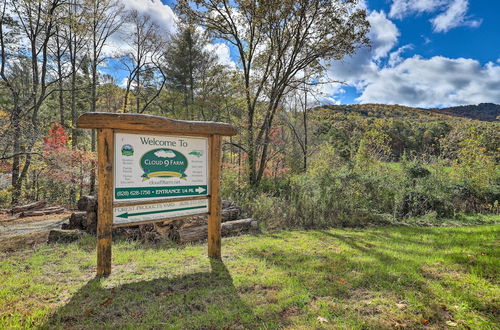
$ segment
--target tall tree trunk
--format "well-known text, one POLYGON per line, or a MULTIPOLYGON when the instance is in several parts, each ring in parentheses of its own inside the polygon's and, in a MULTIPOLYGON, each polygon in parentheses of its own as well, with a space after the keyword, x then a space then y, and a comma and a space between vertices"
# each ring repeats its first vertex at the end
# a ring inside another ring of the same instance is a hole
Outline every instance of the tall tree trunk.
POLYGON ((72 149, 74 150, 77 148, 78 144, 78 134, 76 126, 77 119, 76 98, 76 64, 73 60, 72 62, 71 85, 71 117, 72 125, 71 129, 72 143, 72 149))
POLYGON ((303 169, 305 173, 307 170, 308 150, 308 130, 307 119, 308 121, 307 114, 307 89, 304 89, 305 93, 305 100, 303 112, 303 117, 304 137, 304 144, 303 153, 304 151, 303 160, 303 169))
MULTIPOLYGON (((91 98, 91 112, 95 112, 96 110, 97 94, 96 96, 97 80, 97 64, 96 59, 97 55, 94 53, 94 59, 92 65, 92 75, 91 98)), ((90 176, 90 182, 89 195, 95 195, 96 176, 95 163, 93 160, 90 176)), ((96 133, 94 128, 91 133, 91 151, 94 152, 96 151, 96 133)))
POLYGON ((140 113, 140 102, 139 98, 140 94, 140 74, 138 71, 136 77, 136 82, 137 86, 136 87, 136 113, 140 113))
POLYGON ((13 158, 11 176, 11 182, 13 189, 11 204, 18 205, 21 192, 18 184, 20 168, 21 136, 21 132, 19 110, 17 105, 14 110, 12 120, 12 124, 14 128, 13 139, 13 158))
POLYGON ((248 156, 248 165, 247 163, 249 174, 248 172, 249 178, 249 182, 252 187, 253 187, 257 186, 257 182, 256 159, 256 155, 254 139, 254 133, 253 126, 248 124, 247 129, 247 142, 248 148, 247 152, 248 156))
POLYGON ((63 82, 62 63, 62 57, 60 39, 59 31, 59 27, 56 25, 56 47, 57 51, 56 60, 57 64, 58 84, 59 91, 58 95, 59 109, 60 123, 62 127, 65 127, 64 108, 63 82))

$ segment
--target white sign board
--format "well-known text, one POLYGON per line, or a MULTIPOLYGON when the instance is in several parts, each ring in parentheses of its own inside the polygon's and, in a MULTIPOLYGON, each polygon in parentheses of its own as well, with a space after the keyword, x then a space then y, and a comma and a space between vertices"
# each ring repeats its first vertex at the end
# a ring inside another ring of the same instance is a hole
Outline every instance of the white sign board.
POLYGON ((190 200, 170 202, 119 207, 115 207, 113 210, 113 224, 120 224, 154 220, 158 220, 182 216, 194 215, 204 213, 208 213, 208 202, 207 198, 202 200, 190 200))
POLYGON ((208 179, 208 138, 197 137, 121 133, 115 133, 115 161, 114 184, 114 201, 135 201, 184 197, 205 196, 209 194, 208 179))

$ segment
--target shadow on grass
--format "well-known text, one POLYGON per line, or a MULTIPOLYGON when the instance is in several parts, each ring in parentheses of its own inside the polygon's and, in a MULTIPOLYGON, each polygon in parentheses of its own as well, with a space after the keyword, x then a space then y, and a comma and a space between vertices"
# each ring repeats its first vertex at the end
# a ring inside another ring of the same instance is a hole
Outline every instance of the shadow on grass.
POLYGON ((77 292, 73 295, 69 302, 57 310, 43 327, 48 329, 57 328, 125 328, 164 328, 168 327, 187 328, 199 328, 203 327, 214 328, 222 325, 243 327, 256 321, 251 309, 240 299, 234 286, 232 278, 223 262, 216 260, 211 260, 211 271, 195 273, 183 276, 168 278, 160 278, 152 280, 130 283, 107 288, 103 286, 104 281, 97 278, 89 281, 77 292))
POLYGON ((277 245, 248 250, 249 255, 264 261, 271 267, 278 267, 313 297, 331 297, 348 305, 356 306, 365 313, 378 314, 386 308, 396 310, 395 314, 402 312, 395 307, 399 301, 418 299, 420 305, 412 310, 413 322, 420 322, 419 318, 437 327, 445 326, 447 321, 451 321, 453 316, 447 309, 445 302, 468 305, 471 313, 475 313, 478 317, 493 320, 497 317, 494 298, 482 299, 481 294, 487 290, 486 286, 468 294, 464 294, 465 281, 472 273, 494 284, 495 265, 486 256, 484 260, 480 257, 488 253, 480 244, 481 238, 472 238, 466 233, 458 231, 445 237, 442 231, 431 229, 411 229, 403 231, 404 235, 393 235, 390 231, 360 232, 354 230, 341 232, 319 231, 310 233, 326 245, 319 245, 326 248, 294 249, 290 250, 277 245), (466 257, 461 259, 456 256, 464 253, 456 252, 459 247, 478 256, 474 260, 476 269, 481 269, 484 273, 479 274, 472 269, 466 257), (375 308, 363 304, 366 299, 386 299, 385 307, 375 308), (419 240, 418 234, 426 234, 426 240, 419 240), (438 260, 432 260, 432 254, 438 254, 438 260), (328 249, 340 245, 348 248, 328 249), (455 292, 451 295, 442 292, 447 290, 455 292), (463 240, 465 235, 470 240, 463 240))

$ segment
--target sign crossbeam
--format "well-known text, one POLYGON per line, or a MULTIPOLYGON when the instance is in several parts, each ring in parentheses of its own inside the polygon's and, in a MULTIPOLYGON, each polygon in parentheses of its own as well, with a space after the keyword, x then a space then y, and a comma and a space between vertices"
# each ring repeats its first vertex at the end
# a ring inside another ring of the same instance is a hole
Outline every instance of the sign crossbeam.
POLYGON ((112 228, 117 227, 177 219, 198 215, 208 215, 208 257, 221 258, 220 199, 219 195, 220 175, 221 137, 234 135, 238 132, 234 126, 223 123, 184 121, 174 120, 163 117, 138 114, 86 113, 78 118, 77 127, 98 129, 98 165, 99 185, 98 189, 97 264, 97 276, 108 276, 111 271, 111 254, 112 228))
POLYGON ((204 206, 194 206, 196 207, 177 208, 179 209, 163 210, 145 212, 131 213, 126 212, 119 215, 116 216, 122 218, 127 218, 136 216, 154 214, 172 212, 197 209, 204 208, 206 207, 204 206))

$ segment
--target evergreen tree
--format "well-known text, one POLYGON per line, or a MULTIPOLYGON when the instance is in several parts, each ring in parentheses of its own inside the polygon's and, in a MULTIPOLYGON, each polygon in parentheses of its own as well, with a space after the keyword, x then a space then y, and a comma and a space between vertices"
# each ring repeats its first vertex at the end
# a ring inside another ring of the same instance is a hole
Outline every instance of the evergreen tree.
POLYGON ((193 111, 192 106, 195 101, 196 90, 199 86, 202 75, 207 72, 207 68, 214 65, 216 59, 214 55, 209 53, 205 48, 208 42, 194 24, 181 22, 178 33, 173 36, 166 55, 167 75, 170 86, 175 90, 181 93, 183 96, 184 105, 188 119, 194 119, 195 115, 193 111))

